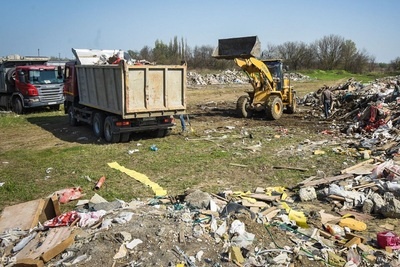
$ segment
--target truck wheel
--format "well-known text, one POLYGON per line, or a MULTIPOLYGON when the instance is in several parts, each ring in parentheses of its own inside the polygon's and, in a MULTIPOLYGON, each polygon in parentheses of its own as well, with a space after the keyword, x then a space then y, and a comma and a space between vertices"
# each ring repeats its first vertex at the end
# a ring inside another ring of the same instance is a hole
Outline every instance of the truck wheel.
POLYGON ((283 109, 283 104, 282 100, 279 96, 275 95, 271 95, 268 100, 267 102, 266 111, 266 115, 267 119, 276 120, 280 119, 281 115, 282 117, 283 109))
POLYGON ((115 116, 107 116, 104 123, 104 137, 107 142, 112 143, 117 143, 120 141, 121 135, 119 134, 113 133, 114 123, 115 116))
POLYGON ((22 103, 21 99, 19 97, 15 97, 14 99, 13 97, 12 104, 12 111, 17 114, 23 114, 24 109, 22 103))
POLYGON ((287 113, 292 114, 296 113, 297 109, 297 105, 296 96, 294 93, 292 96, 292 102, 291 104, 287 106, 287 113))
POLYGON ((121 134, 121 139, 120 141, 124 143, 129 142, 130 140, 130 133, 125 133, 121 134))
POLYGON ((100 112, 95 112, 97 113, 94 113, 92 124, 93 131, 95 136, 99 138, 103 138, 104 136, 104 126, 105 116, 104 114, 100 112))
POLYGON ((252 117, 253 113, 253 110, 250 109, 250 97, 246 95, 242 95, 244 96, 240 96, 237 102, 237 106, 236 108, 238 116, 244 118, 248 118, 252 117))
POLYGON ((72 126, 78 126, 79 124, 78 120, 76 119, 74 110, 73 106, 70 106, 68 109, 68 114, 69 124, 72 126))

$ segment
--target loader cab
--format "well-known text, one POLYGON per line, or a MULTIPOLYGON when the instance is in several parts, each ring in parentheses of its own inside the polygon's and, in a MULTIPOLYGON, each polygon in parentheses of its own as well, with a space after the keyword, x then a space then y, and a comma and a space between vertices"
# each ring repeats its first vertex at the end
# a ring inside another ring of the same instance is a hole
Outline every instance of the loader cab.
POLYGON ((284 77, 283 73, 284 73, 283 67, 283 63, 281 60, 275 59, 267 59, 269 60, 264 60, 262 61, 268 68, 272 76, 275 83, 276 83, 277 87, 276 89, 280 91, 283 89, 283 81, 284 77))

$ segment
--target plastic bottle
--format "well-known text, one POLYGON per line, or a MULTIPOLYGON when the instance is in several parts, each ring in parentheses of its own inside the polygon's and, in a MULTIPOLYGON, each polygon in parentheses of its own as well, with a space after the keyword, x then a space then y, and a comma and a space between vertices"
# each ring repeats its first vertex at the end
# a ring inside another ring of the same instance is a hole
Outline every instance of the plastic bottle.
POLYGON ((157 146, 153 144, 150 148, 150 150, 154 151, 158 151, 158 147, 157 146))

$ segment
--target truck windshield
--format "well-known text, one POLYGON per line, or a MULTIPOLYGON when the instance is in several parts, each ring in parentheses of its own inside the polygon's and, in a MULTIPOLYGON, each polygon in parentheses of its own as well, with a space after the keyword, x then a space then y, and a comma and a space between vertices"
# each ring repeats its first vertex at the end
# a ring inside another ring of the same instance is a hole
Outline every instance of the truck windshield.
POLYGON ((29 73, 29 82, 33 84, 52 84, 61 83, 63 82, 62 77, 58 77, 58 73, 57 70, 46 70, 42 69, 44 70, 30 70, 29 73))

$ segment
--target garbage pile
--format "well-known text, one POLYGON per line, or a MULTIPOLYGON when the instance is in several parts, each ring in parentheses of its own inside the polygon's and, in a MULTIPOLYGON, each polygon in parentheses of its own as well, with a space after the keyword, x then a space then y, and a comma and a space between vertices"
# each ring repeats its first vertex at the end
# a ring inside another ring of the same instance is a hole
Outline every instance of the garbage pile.
MULTIPOLYGON (((94 186, 95 194, 89 199, 82 199, 85 195, 79 187, 59 190, 47 198, 29 201, 4 208, 0 218, 0 249, 2 265, 7 266, 182 266, 382 266, 400 266, 400 237, 393 231, 397 225, 388 223, 384 225, 386 230, 371 234, 368 230, 369 222, 376 218, 400 218, 400 201, 396 199, 400 194, 400 166, 393 161, 381 161, 369 159, 341 171, 339 175, 328 177, 321 171, 291 188, 277 187, 256 188, 251 192, 225 190, 216 194, 195 190, 187 190, 183 195, 171 196, 165 195, 166 191, 150 181, 143 175, 134 174, 137 179, 163 195, 143 201, 135 199, 130 202, 119 200, 109 202, 100 196, 103 177, 94 186), (60 205, 76 201, 75 209, 61 213, 60 205), (329 212, 318 208, 318 204, 324 202, 333 208, 329 212), (311 204, 309 209, 302 208, 306 202, 311 204)), ((128 170, 113 162, 112 168, 118 168, 129 174, 128 170)))
MULTIPOLYGON (((233 70, 226 70, 220 73, 202 75, 198 73, 190 70, 187 74, 187 82, 188 86, 202 86, 206 85, 229 84, 242 84, 249 83, 249 79, 243 71, 233 70)), ((309 76, 303 75, 299 73, 288 73, 291 80, 299 81, 300 80, 309 80, 310 78, 309 76)))

